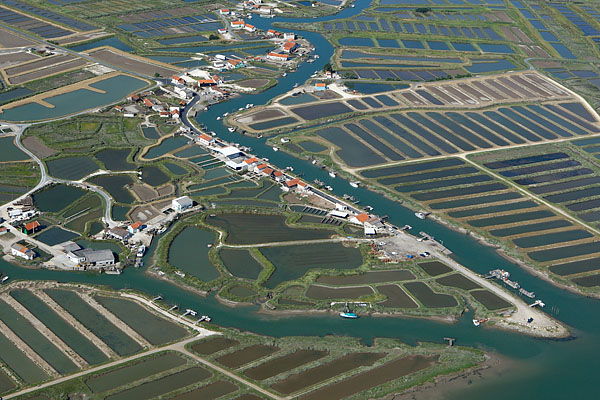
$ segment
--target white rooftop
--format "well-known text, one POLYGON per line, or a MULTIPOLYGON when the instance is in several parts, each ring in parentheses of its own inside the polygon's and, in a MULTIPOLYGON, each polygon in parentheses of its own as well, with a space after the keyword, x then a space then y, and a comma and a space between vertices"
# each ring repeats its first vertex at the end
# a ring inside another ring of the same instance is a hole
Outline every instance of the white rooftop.
POLYGON ((227 146, 216 150, 224 156, 227 157, 240 153, 240 149, 234 146, 227 146))

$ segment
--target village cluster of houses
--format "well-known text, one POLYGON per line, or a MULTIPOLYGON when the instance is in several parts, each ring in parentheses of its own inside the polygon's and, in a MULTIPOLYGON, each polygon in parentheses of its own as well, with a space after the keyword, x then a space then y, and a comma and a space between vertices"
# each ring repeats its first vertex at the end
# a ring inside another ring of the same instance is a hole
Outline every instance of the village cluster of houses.
MULTIPOLYGON (((264 4, 262 0, 247 0, 240 3, 236 6, 242 11, 249 13, 254 13, 267 16, 283 12, 278 8, 273 6, 273 4, 264 4)), ((239 14, 235 10, 225 9, 220 9, 219 13, 222 15, 234 17, 239 14)))

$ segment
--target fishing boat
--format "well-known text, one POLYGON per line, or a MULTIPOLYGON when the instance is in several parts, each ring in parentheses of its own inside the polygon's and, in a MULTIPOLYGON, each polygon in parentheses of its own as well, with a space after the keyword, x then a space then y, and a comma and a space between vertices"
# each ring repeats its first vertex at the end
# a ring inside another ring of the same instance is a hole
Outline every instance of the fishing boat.
POLYGON ((474 325, 477 327, 478 327, 483 323, 487 322, 489 319, 490 318, 487 318, 483 319, 474 319, 472 320, 474 325))
POLYGON ((143 257, 144 254, 146 250, 145 244, 144 246, 143 244, 139 246, 137 252, 136 257, 140 258, 143 257))
POLYGON ((329 176, 333 178, 335 178, 337 176, 335 172, 336 171, 330 170, 329 172, 329 176))
POLYGON ((232 133, 236 131, 236 128, 232 127, 230 127, 229 126, 228 131, 232 133))
POLYGON ((351 187, 358 188, 360 183, 359 181, 352 181, 349 183, 351 187))
POLYGON ((339 315, 340 317, 348 319, 357 319, 358 317, 358 315, 356 313, 352 312, 348 305, 348 303, 346 303, 345 311, 344 312, 340 312, 339 315))
POLYGON ((273 151, 277 152, 278 150, 279 152, 279 148, 275 146, 272 147, 273 151))
POLYGON ((418 218, 423 220, 431 213, 425 212, 415 212, 414 215, 418 218))

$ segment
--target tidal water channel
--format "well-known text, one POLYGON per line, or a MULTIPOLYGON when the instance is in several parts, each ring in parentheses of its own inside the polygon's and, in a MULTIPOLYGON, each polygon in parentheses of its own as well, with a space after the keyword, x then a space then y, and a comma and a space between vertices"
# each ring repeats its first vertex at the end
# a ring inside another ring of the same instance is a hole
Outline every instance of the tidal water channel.
MULTIPOLYGON (((280 167, 292 166, 297 174, 302 171, 304 179, 311 181, 317 178, 332 186, 335 194, 349 193, 360 199, 362 205, 374 206, 374 213, 389 216, 391 222, 399 226, 410 224, 415 232, 425 231, 452 250, 457 261, 479 273, 485 273, 494 268, 504 268, 527 289, 535 292, 547 305, 545 310, 570 327, 573 338, 558 341, 536 339, 510 332, 473 326, 470 314, 451 324, 416 318, 364 317, 357 320, 343 320, 334 315, 278 316, 260 314, 257 307, 230 308, 220 304, 211 296, 204 298, 146 274, 144 269, 128 269, 121 276, 22 269, 0 260, 0 270, 14 279, 39 280, 50 280, 106 285, 116 289, 132 288, 152 295, 161 294, 167 303, 195 309, 200 313, 211 315, 215 324, 273 336, 304 335, 348 335, 358 337, 368 344, 376 337, 393 337, 410 344, 422 341, 443 343, 443 337, 455 337, 458 345, 471 346, 496 353, 511 361, 510 368, 499 374, 489 374, 482 380, 474 379, 472 384, 453 388, 443 394, 446 399, 492 399, 519 398, 541 399, 596 398, 598 390, 594 377, 600 364, 600 320, 596 318, 600 311, 600 301, 583 297, 555 287, 535 277, 502 257, 493 249, 433 221, 417 219, 411 211, 384 197, 363 188, 353 189, 343 179, 330 177, 326 171, 280 151, 274 152, 264 139, 256 139, 228 132, 216 117, 226 112, 232 112, 248 103, 259 105, 291 89, 296 82, 302 84, 314 71, 323 67, 333 53, 333 48, 320 34, 294 31, 311 42, 320 58, 311 64, 303 63, 297 71, 279 79, 278 85, 260 94, 243 96, 214 106, 207 112, 199 113, 197 119, 224 139, 252 147, 257 155, 269 158, 270 162, 280 167)), ((319 19, 253 19, 253 24, 262 29, 268 29, 273 22, 285 22, 289 27, 297 23, 336 19, 355 15, 368 6, 371 1, 357 0, 355 9, 347 8, 337 15, 319 19)), ((155 241, 146 255, 147 266, 156 245, 155 241)))

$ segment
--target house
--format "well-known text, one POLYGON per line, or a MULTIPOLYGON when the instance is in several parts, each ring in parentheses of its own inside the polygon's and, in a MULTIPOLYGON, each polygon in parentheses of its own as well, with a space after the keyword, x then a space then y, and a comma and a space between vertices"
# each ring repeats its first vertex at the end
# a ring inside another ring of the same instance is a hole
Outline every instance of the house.
POLYGON ((11 247, 11 253, 13 256, 22 258, 28 260, 33 260, 35 257, 35 253, 30 249, 24 246, 17 243, 14 243, 11 247))
POLYGON ((258 160, 256 157, 250 157, 252 158, 245 159, 244 162, 247 166, 248 164, 248 169, 250 169, 257 164, 258 160))
POLYGON ((166 118, 170 117, 170 113, 167 111, 161 111, 159 114, 160 117, 162 118, 166 118))
POLYGON ((288 54, 291 53, 296 50, 297 46, 297 44, 294 40, 290 40, 290 41, 285 42, 283 46, 283 52, 288 54))
POLYGON ((219 13, 221 14, 219 15, 228 15, 230 14, 230 10, 228 9, 220 9, 219 13))
POLYGON ((193 94, 191 90, 184 87, 174 87, 173 91, 175 92, 175 93, 179 98, 184 100, 193 97, 193 94))
POLYGON ((207 87, 214 86, 218 83, 214 80, 212 79, 202 79, 197 81, 200 87, 207 87))
POLYGON ((8 229, 5 227, 0 227, 0 235, 4 235, 4 234, 8 233, 8 229))
MULTIPOLYGON (((230 69, 234 69, 246 67, 243 61, 239 60, 227 60, 227 67, 230 69)), ((213 78, 214 80, 214 77, 213 78)))
POLYGON ((42 228, 41 227, 40 223, 36 220, 36 221, 31 222, 24 225, 22 229, 22 233, 24 233, 28 235, 32 234, 40 230, 42 228))
POLYGON ((255 32, 256 30, 255 26, 249 24, 245 24, 244 26, 244 30, 246 30, 248 32, 255 32))
POLYGON ((114 107, 115 111, 120 112, 124 111, 123 110, 123 107, 119 105, 117 105, 114 107))
POLYGON ((363 225, 368 221, 370 217, 369 216, 366 212, 359 214, 350 218, 350 220, 351 222, 363 225))
POLYGON ((268 177, 270 177, 272 175, 273 171, 273 169, 269 167, 262 169, 260 172, 264 175, 268 177))
POLYGON ((144 226, 141 222, 138 221, 130 225, 129 225, 127 229, 130 234, 134 234, 142 230, 144 226))
POLYGON ((242 20, 237 20, 239 21, 232 21, 231 24, 232 29, 241 29, 245 28, 246 23, 242 20))
POLYGON ((274 37, 278 35, 278 32, 272 29, 268 29, 268 31, 266 33, 267 36, 270 37, 274 37))
POLYGON ((115 228, 109 228, 105 230, 106 235, 115 239, 123 241, 129 238, 130 234, 126 229, 118 227, 113 227, 115 228))
POLYGON ((288 32, 283 34, 283 39, 287 41, 288 40, 294 40, 296 39, 296 35, 292 32, 288 32))
POLYGON ((171 82, 173 85, 180 84, 184 84, 185 81, 180 77, 176 75, 172 75, 171 82))
POLYGON ((200 134, 196 139, 197 142, 202 145, 207 147, 214 143, 214 139, 210 136, 206 134, 202 133, 204 134, 200 134))
POLYGON ((320 91, 326 90, 327 88, 327 87, 326 83, 322 82, 317 82, 315 85, 315 90, 320 91))
POLYGON ((187 196, 183 196, 172 200, 172 203, 171 208, 172 208, 176 211, 180 212, 190 208, 193 206, 193 201, 187 196))
POLYGON ((272 176, 275 180, 279 182, 286 178, 284 176, 284 175, 281 171, 277 170, 275 170, 274 172, 273 170, 272 176))
POLYGON ((127 99, 129 102, 138 102, 140 101, 140 97, 139 96, 134 94, 135 95, 128 96, 127 99))
POLYGON ((153 103, 148 99, 146 97, 143 101, 144 105, 149 108, 152 108, 153 107, 153 103))
POLYGON ((275 61, 281 62, 286 61, 289 59, 289 56, 285 54, 282 54, 271 52, 269 53, 268 53, 266 58, 270 60, 275 61))
POLYGON ((222 84, 223 82, 222 78, 217 75, 213 75, 212 78, 217 84, 222 84))
POLYGON ((222 35, 227 33, 227 29, 223 28, 221 28, 217 30, 218 33, 222 35))
POLYGON ((180 117, 180 110, 178 109, 174 109, 176 110, 172 110, 171 113, 172 118, 177 119, 181 118, 180 117))
POLYGON ((297 187, 297 186, 300 181, 300 179, 299 178, 295 178, 290 180, 289 180, 285 182, 285 184, 288 189, 292 189, 297 187))
POLYGON ((257 165, 254 167, 254 172, 259 172, 264 169, 268 167, 268 165, 264 163, 257 165))

